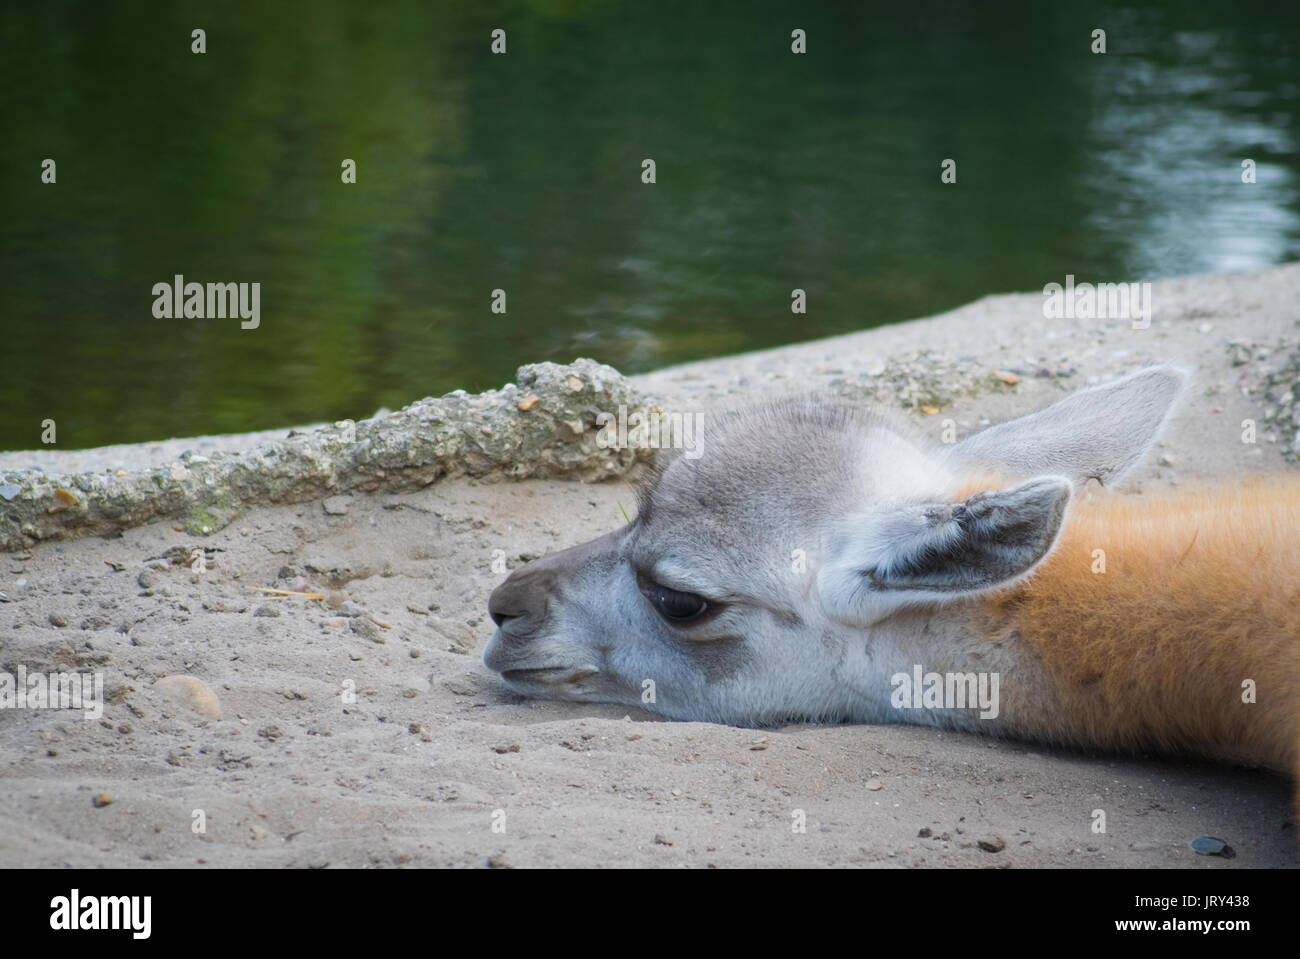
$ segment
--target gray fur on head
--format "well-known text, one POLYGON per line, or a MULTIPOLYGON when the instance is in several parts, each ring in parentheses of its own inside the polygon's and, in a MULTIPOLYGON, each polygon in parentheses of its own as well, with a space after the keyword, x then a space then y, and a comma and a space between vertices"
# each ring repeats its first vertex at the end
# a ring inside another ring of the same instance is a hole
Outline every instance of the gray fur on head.
POLYGON ((965 603, 1019 581, 1051 554, 1076 488, 1091 477, 1110 485, 1134 465, 1155 441, 1185 383, 1184 373, 1157 366, 1073 395, 1037 413, 983 431, 954 446, 936 447, 890 416, 836 402, 799 398, 707 418, 699 458, 667 455, 639 491, 640 509, 634 522, 603 537, 521 567, 493 593, 489 609, 499 628, 485 651, 485 662, 519 692, 534 696, 638 705, 670 717, 754 725, 798 719, 883 721, 902 718, 888 707, 889 675, 918 661, 919 649, 933 644, 935 656, 950 655, 965 603), (1000 487, 967 495, 962 489, 990 471, 1008 478, 1000 487))

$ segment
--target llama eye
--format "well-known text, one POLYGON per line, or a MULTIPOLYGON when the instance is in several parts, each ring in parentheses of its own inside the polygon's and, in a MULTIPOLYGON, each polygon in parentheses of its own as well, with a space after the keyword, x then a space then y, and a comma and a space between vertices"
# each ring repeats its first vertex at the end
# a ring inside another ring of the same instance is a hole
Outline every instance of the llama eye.
POLYGON ((647 598, 657 611, 668 620, 681 623, 696 619, 709 607, 707 601, 697 595, 675 590, 656 584, 648 584, 644 591, 647 598))

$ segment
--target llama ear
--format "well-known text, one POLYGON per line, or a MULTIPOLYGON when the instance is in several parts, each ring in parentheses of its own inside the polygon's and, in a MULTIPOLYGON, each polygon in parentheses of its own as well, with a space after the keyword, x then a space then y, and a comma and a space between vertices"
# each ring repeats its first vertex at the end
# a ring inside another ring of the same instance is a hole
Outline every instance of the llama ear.
POLYGON ((1108 384, 1082 390, 1034 414, 991 427, 951 447, 945 455, 954 468, 967 470, 976 465, 1017 478, 1047 473, 1067 475, 1079 486, 1094 478, 1106 486, 1114 483, 1136 464, 1160 435, 1187 382, 1187 373, 1167 365, 1146 368, 1108 384))
POLYGON ((979 493, 962 503, 901 505, 862 515, 831 536, 826 563, 818 576, 824 605, 833 619, 855 625, 868 625, 904 605, 936 603, 1006 587, 1032 570, 1049 552, 1057 539, 1072 492, 1071 480, 1062 476, 1045 476, 1008 489, 979 493))

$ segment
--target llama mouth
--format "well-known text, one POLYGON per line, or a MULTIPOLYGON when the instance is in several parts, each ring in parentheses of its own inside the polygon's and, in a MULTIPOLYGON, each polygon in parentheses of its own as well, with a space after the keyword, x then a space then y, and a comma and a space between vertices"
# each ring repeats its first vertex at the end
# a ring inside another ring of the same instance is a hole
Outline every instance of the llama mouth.
POLYGON ((564 684, 577 685, 588 678, 598 674, 598 670, 591 668, 559 667, 543 667, 545 668, 513 669, 502 671, 501 676, 508 683, 519 686, 554 685, 564 684))

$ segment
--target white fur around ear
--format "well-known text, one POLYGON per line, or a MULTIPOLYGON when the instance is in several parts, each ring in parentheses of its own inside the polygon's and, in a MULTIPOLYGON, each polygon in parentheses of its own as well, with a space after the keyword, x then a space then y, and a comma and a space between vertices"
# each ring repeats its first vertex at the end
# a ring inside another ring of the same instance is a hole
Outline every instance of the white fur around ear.
POLYGON ((983 467, 1018 478, 1048 473, 1067 475, 1079 486, 1094 478, 1106 486, 1115 483, 1136 464, 1158 438, 1190 379, 1185 371, 1166 365, 1146 368, 1110 383, 1079 391, 1038 412, 989 428, 949 448, 944 459, 955 470, 983 467))
POLYGON ((1073 489, 1068 476, 1043 476, 1011 488, 979 493, 962 503, 933 503, 889 505, 851 519, 831 536, 827 551, 828 561, 819 572, 818 585, 828 615, 843 623, 860 626, 875 622, 903 606, 940 603, 1005 587, 1027 574, 1048 555, 1059 534, 1073 489))

